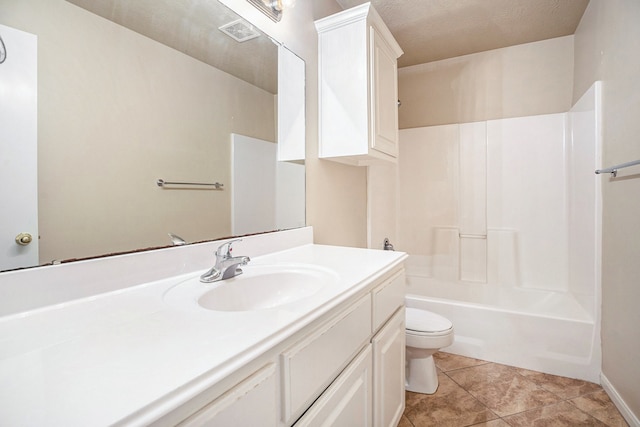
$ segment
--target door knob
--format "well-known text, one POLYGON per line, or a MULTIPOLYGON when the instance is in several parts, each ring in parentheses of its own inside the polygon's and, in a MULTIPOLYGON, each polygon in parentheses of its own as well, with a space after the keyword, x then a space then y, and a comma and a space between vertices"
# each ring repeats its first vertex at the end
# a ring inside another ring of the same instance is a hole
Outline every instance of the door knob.
POLYGON ((21 233, 17 235, 15 239, 16 243, 20 245, 25 246, 32 242, 33 238, 31 234, 27 233, 21 233))

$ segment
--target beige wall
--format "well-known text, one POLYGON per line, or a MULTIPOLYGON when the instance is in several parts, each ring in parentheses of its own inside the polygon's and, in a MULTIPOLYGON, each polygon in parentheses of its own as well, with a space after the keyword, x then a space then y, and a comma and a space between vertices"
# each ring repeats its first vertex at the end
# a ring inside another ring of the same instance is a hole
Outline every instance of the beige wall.
POLYGON ((229 191, 206 191, 162 190, 154 184, 157 179, 203 182, 219 181, 230 187, 230 133, 235 132, 275 142, 274 96, 203 63, 61 0, 20 0, 0 3, 1 23, 38 35, 38 104, 39 222, 41 262, 101 254, 169 244, 167 232, 173 232, 190 241, 229 236, 231 228, 229 191))
MULTIPOLYGON (((381 249, 384 247, 384 239, 388 238, 391 244, 398 244, 397 224, 398 184, 398 166, 395 164, 381 164, 372 165, 367 167, 368 171, 367 180, 368 192, 367 196, 368 208, 368 248, 381 249)), ((406 252, 407 248, 398 248, 406 252)))
MULTIPOLYGON (((640 419, 640 371, 638 360, 640 352, 640 312, 638 306, 640 292, 640 166, 619 171, 619 179, 612 181, 606 176, 602 176, 603 200, 602 316, 603 373, 636 416, 640 419)), ((594 80, 603 80, 603 167, 640 159, 640 3, 636 0, 591 0, 575 35, 575 66, 574 99, 578 99, 594 80)))
POLYGON ((226 4, 281 42, 306 61, 306 170, 307 224, 314 227, 315 243, 363 247, 367 246, 367 219, 366 168, 349 166, 325 160, 318 159, 318 131, 317 35, 313 21, 343 10, 334 0, 298 1, 293 9, 286 10, 280 23, 274 23, 254 8, 245 0, 221 0, 226 4))
POLYGON ((562 112, 568 111, 571 106, 573 62, 573 36, 558 38, 484 52, 399 69, 399 97, 401 101, 399 123, 401 129, 445 124, 460 123, 562 112))

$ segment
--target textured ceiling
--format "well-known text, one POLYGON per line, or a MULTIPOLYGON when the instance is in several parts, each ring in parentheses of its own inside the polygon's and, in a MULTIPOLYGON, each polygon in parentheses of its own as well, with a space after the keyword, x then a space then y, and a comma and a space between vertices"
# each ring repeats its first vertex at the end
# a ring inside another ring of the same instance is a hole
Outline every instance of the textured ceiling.
MULTIPOLYGON (((404 51, 399 60, 400 67, 429 62, 457 56, 573 34, 590 0, 371 0, 404 51)), ((242 43, 237 43, 219 31, 218 27, 238 18, 234 13, 215 0, 66 0, 94 13, 171 47, 273 93, 277 93, 277 50, 275 44, 265 36, 242 43)), ((364 3, 366 0, 335 0, 345 9, 364 3)))
POLYGON ((98 15, 184 53, 272 93, 277 93, 277 47, 266 35, 240 43, 218 30, 219 27, 239 18, 235 13, 217 1, 202 0, 66 0, 98 15))
MULTIPOLYGON (((399 58, 399 67, 408 66, 489 50, 573 34, 590 0, 370 0, 383 19, 404 51, 404 55, 399 58)), ((336 0, 344 9, 367 2, 364 0, 336 0)))

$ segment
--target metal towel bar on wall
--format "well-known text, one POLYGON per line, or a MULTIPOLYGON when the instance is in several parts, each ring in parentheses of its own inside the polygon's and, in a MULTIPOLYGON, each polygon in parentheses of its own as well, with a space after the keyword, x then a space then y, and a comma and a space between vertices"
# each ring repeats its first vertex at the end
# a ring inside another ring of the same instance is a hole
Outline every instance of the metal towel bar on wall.
POLYGON ((614 178, 618 175, 617 174, 618 169, 620 169, 640 164, 640 160, 637 160, 633 161, 620 164, 604 169, 600 169, 595 171, 595 174, 610 173, 611 173, 614 178))
POLYGON ((222 190, 223 184, 218 182, 212 183, 205 183, 183 182, 173 182, 165 181, 162 179, 158 179, 156 182, 157 186, 162 187, 169 185, 193 186, 198 186, 213 187, 212 189, 218 190, 222 190))

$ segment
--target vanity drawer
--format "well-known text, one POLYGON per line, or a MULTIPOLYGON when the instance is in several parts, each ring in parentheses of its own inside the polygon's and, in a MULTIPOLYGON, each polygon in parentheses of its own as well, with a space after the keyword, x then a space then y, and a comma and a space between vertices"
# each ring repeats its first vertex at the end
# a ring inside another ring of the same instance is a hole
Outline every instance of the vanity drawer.
POLYGON ((243 425, 259 426, 277 426, 277 421, 276 376, 276 367, 274 363, 270 363, 241 382, 185 420, 179 423, 179 427, 224 426, 236 425, 241 419, 243 425))
POLYGON ((395 313, 398 308, 404 305, 406 289, 406 283, 404 270, 395 274, 378 286, 372 291, 373 301, 372 330, 375 332, 395 313))
POLYGON ((296 423, 294 427, 337 426, 372 426, 372 345, 367 345, 312 406, 296 423))
POLYGON ((371 295, 367 295, 340 314, 295 345, 281 354, 282 380, 282 418, 285 423, 289 424, 302 414, 306 409, 338 375, 369 339, 371 332, 370 326, 371 312, 371 295))

